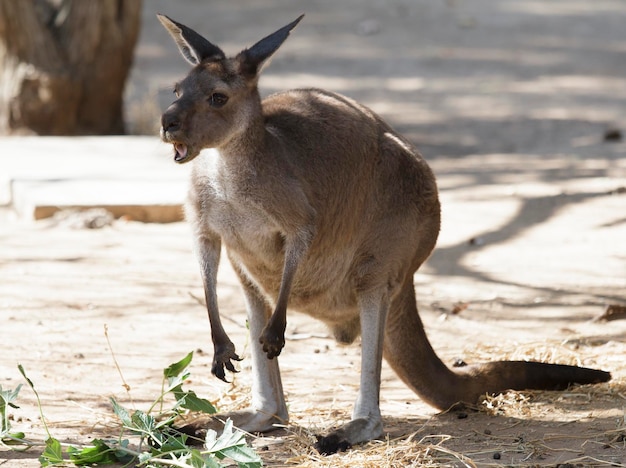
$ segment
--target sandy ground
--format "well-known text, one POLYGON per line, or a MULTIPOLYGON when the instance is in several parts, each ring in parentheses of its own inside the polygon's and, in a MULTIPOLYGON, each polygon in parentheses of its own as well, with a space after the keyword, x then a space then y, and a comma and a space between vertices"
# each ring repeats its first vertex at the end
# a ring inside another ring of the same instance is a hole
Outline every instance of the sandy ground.
MULTIPOLYGON (((472 411, 462 420, 456 413, 440 415, 422 403, 385 367, 381 399, 387 431, 404 445, 409 434, 416 442, 426 438, 482 463, 495 463, 494 453, 500 453, 502 464, 555 463, 575 459, 591 464, 594 459, 624 464, 624 408, 626 404, 626 321, 592 322, 610 303, 624 304, 624 210, 626 202, 623 194, 609 194, 610 188, 626 180, 571 180, 558 194, 538 196, 539 184, 474 186, 443 189, 445 223, 440 247, 416 279, 420 305, 432 342, 446 362, 528 358, 598 367, 613 372, 613 383, 561 393, 541 393, 505 396, 496 416, 472 411), (458 314, 451 314, 457 302, 468 306, 458 314)), ((197 349, 190 387, 227 409, 244 404, 249 386, 249 360, 244 360, 232 386, 221 383, 210 376, 211 347, 207 319, 196 298, 202 295, 186 223, 162 225, 118 221, 100 230, 78 229, 42 221, 34 225, 13 225, 2 229, 0 304, 3 349, 0 370, 2 388, 14 388, 23 381, 15 366, 21 362, 40 392, 45 414, 55 437, 71 442, 83 442, 112 430, 108 397, 114 395, 127 406, 145 409, 159 392, 161 369, 197 349), (126 394, 104 334, 105 325, 130 393, 126 394)), ((359 346, 342 347, 335 344, 322 326, 294 313, 289 318, 288 343, 280 360, 294 426, 316 433, 348 417, 358 381, 359 346)), ((221 270, 219 295, 226 324, 239 350, 245 350, 246 337, 244 305, 234 275, 226 263, 221 270)), ((32 392, 25 388, 21 393, 13 425, 37 441, 45 438, 32 392)), ((269 466, 281 466, 294 456, 282 433, 270 439, 272 450, 265 452, 269 466)), ((37 466, 37 450, 21 454, 2 451, 6 466, 37 466)), ((434 164, 443 186, 452 185, 459 173, 458 163, 441 161, 434 164)), ((440 453, 439 463, 451 462, 450 457, 440 453)), ((328 466, 338 465, 336 455, 328 466)))
MULTIPOLYGON (((463 456, 479 465, 626 465, 626 321, 593 322, 610 304, 626 304, 626 144, 604 140, 606 130, 626 127, 626 35, 623 6, 617 1, 579 2, 483 1, 347 3, 340 8, 332 2, 221 2, 209 7, 200 2, 179 2, 174 13, 165 1, 146 2, 144 29, 129 90, 130 106, 150 111, 149 96, 166 99, 163 89, 187 69, 153 18, 157 9, 187 22, 233 53, 306 10, 308 16, 270 66, 261 84, 265 92, 297 86, 323 86, 366 102, 419 145, 434 169, 440 184, 444 218, 438 250, 415 278, 421 312, 434 347, 446 362, 528 358, 598 367, 613 372, 612 383, 562 392, 511 393, 492 401, 490 411, 438 414, 408 391, 385 366, 381 402, 390 441, 382 459, 375 458, 376 443, 321 460, 305 444, 294 442, 294 434, 314 434, 348 419, 358 382, 359 346, 336 346, 322 326, 294 313, 289 318, 287 345, 280 359, 292 420, 288 431, 256 441, 268 466, 368 466, 408 466, 405 454, 416 448, 427 453, 431 464, 462 466, 463 456)), ((156 225, 119 221, 97 231, 44 221, 0 225, 0 384, 4 390, 24 382, 15 366, 21 362, 38 389, 51 432, 65 442, 84 442, 113 430, 109 396, 114 395, 128 407, 145 408, 160 391, 162 368, 196 349, 190 387, 227 409, 245 404, 249 382, 249 358, 231 386, 210 377, 211 348, 208 323, 197 299, 202 293, 188 227, 183 223, 156 225), (130 392, 126 391, 110 352, 114 352, 130 392)), ((227 327, 239 350, 247 357, 244 304, 232 272, 225 264, 220 273, 220 303, 227 327)), ((38 442, 46 438, 31 390, 22 388, 13 426, 38 442)), ((38 466, 37 449, 20 454, 0 448, 0 466, 38 466)))

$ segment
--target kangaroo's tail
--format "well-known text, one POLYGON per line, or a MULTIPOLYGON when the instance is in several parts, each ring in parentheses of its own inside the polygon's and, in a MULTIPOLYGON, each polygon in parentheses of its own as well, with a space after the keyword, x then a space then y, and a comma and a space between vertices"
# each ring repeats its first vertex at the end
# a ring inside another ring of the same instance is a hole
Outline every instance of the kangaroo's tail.
POLYGON ((427 338, 417 310, 413 282, 407 281, 402 291, 393 302, 386 325, 384 346, 385 358, 401 379, 426 402, 440 409, 446 409, 459 402, 475 403, 482 394, 489 393, 498 393, 509 389, 514 390, 534 389, 549 390, 565 389, 572 384, 591 384, 609 381, 611 377, 609 372, 587 368, 565 365, 520 361, 501 361, 472 365, 451 370, 436 355, 427 338))

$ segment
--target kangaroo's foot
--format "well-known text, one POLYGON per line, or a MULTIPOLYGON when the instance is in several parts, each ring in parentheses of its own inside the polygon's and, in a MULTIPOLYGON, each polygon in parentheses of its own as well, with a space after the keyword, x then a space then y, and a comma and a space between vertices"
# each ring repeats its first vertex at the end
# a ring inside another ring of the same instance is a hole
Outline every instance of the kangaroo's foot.
POLYGON ((273 431, 288 423, 288 420, 276 415, 270 415, 250 409, 223 413, 210 416, 204 415, 186 419, 181 421, 175 425, 175 429, 180 432, 190 436, 190 443, 203 444, 208 430, 214 430, 219 433, 224 428, 224 424, 227 419, 231 420, 234 427, 249 433, 261 433, 273 431))
POLYGON ((227 382, 225 375, 225 369, 234 373, 238 372, 231 361, 240 361, 242 360, 235 351, 235 345, 229 341, 227 343, 215 344, 214 351, 214 355, 211 370, 212 374, 219 378, 221 381, 227 382))
POLYGON ((340 428, 332 432, 325 436, 317 436, 317 441, 314 446, 321 454, 328 455, 346 450, 357 444, 382 437, 383 431, 382 421, 380 416, 371 416, 368 418, 358 418, 351 421, 340 428))

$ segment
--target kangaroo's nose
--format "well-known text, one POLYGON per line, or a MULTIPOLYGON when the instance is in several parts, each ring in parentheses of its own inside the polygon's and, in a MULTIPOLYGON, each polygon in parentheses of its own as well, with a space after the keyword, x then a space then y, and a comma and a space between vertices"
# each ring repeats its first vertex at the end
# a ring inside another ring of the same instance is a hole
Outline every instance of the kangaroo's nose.
POLYGON ((167 112, 162 115, 161 121, 161 125, 164 132, 170 132, 178 130, 180 127, 180 123, 177 117, 170 113, 167 112))

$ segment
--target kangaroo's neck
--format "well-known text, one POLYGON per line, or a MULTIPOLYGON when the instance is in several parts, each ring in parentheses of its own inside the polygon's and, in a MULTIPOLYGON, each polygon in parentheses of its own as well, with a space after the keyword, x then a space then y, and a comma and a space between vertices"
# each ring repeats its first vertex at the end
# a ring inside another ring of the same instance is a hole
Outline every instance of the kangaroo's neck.
POLYGON ((224 159, 227 164, 233 164, 236 166, 241 164, 252 163, 267 151, 268 141, 268 133, 265 126, 265 119, 263 113, 261 100, 257 90, 255 89, 249 98, 246 106, 246 110, 240 117, 240 123, 238 131, 233 133, 231 137, 220 145, 217 149, 224 159))

